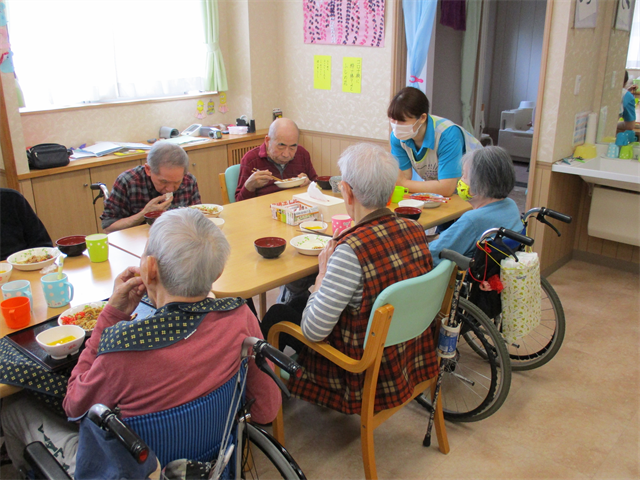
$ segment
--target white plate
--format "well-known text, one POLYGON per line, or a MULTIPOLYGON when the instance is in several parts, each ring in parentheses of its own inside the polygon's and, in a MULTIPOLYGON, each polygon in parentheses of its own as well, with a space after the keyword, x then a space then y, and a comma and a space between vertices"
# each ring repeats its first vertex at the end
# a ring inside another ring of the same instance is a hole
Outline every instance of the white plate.
MULTIPOLYGON (((423 207, 423 208, 428 209, 440 207, 442 203, 441 202, 433 201, 425 201, 423 207)), ((410 195, 413 196, 422 196, 429 195, 433 197, 443 198, 443 196, 438 194, 428 193, 418 193, 410 195)))
POLYGON ((325 222, 317 221, 307 221, 303 222, 299 225, 301 229, 305 230, 309 230, 309 233, 318 232, 322 233, 326 231, 329 225, 325 222))
POLYGON ((274 184, 283 189, 296 187, 302 185, 306 179, 305 177, 300 177, 302 178, 298 178, 291 180, 282 181, 278 181, 274 182, 274 184))
POLYGON ((214 217, 214 218, 218 217, 223 210, 223 208, 221 205, 213 204, 201 204, 197 205, 192 205, 188 207, 199 210, 206 216, 214 217))
MULTIPOLYGON (((103 308, 107 305, 107 301, 99 301, 97 302, 93 302, 82 304, 64 311, 58 318, 58 324, 63 325, 62 321, 61 319, 66 316, 71 316, 75 314, 84 310, 85 306, 89 306, 93 308, 98 308, 102 307, 103 308)), ((87 337, 93 330, 85 330, 87 333, 87 337)))
POLYGON ((310 234, 308 235, 302 235, 291 238, 290 243, 300 254, 312 256, 317 256, 332 238, 329 237, 310 234))
POLYGON ((37 247, 18 252, 8 257, 7 262, 12 265, 13 268, 24 271, 30 271, 39 270, 54 263, 56 259, 60 254, 59 250, 57 248, 43 247, 37 247), (33 255, 41 255, 47 253, 53 256, 52 258, 36 263, 22 264, 17 262, 26 260, 33 255))

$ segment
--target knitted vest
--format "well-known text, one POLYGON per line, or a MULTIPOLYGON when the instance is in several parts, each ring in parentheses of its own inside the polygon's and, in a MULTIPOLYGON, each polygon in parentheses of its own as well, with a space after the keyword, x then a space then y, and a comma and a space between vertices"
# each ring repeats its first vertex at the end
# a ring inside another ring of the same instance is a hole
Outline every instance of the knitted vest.
MULTIPOLYGON (((332 346, 349 356, 358 359, 362 356, 366 330, 372 307, 377 297, 386 287, 399 281, 425 274, 432 269, 432 261, 423 229, 415 222, 390 215, 382 216, 356 226, 340 239, 339 243, 346 243, 353 249, 357 256, 363 272, 363 295, 361 307, 356 311, 346 308, 327 340, 332 346)), ((387 347, 384 351, 378 380, 375 405, 375 411, 391 408, 403 403, 411 396, 415 385, 435 376, 438 370, 434 341, 434 331, 432 326, 419 337, 395 346, 387 347)), ((307 401, 349 414, 360 414, 365 374, 351 374, 341 369, 310 349, 303 348, 298 360, 304 367, 303 378, 290 380, 289 386, 292 394, 307 401)))

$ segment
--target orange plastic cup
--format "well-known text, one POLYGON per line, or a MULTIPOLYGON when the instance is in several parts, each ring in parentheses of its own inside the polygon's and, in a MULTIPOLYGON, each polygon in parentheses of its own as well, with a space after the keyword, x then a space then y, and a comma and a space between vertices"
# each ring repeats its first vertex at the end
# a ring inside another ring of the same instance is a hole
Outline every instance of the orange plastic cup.
POLYGON ((0 307, 7 326, 12 329, 18 329, 23 328, 29 325, 31 317, 30 314, 30 300, 26 297, 14 297, 3 301, 0 303, 0 307))

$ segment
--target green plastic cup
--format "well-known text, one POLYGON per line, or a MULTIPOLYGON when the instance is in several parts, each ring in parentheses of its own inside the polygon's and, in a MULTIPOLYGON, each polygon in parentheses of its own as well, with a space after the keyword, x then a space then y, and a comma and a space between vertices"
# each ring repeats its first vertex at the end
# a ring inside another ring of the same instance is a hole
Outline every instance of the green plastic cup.
POLYGON ((108 260, 108 250, 109 252, 108 238, 106 234, 94 234, 86 237, 85 239, 91 262, 96 263, 104 262, 108 260))

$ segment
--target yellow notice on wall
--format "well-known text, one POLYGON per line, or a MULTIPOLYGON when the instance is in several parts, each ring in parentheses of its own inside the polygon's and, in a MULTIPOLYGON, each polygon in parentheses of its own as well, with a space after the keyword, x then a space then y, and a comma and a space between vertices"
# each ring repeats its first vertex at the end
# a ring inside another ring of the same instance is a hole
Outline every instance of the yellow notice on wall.
POLYGON ((358 57, 343 57, 343 74, 342 89, 344 92, 355 93, 361 93, 362 58, 358 57))
POLYGON ((325 55, 314 55, 314 88, 318 89, 331 90, 331 56, 325 55))

